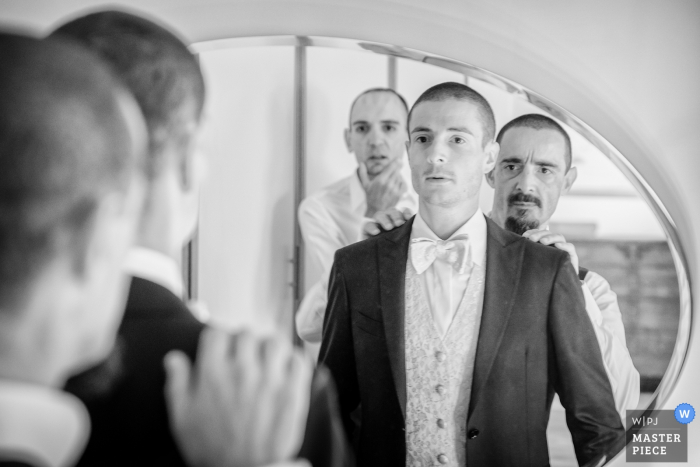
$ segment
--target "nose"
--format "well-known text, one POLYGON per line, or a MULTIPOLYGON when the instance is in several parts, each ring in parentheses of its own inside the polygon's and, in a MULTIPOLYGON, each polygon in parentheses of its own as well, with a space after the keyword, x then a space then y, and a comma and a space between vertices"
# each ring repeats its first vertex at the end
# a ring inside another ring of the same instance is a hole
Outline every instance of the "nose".
POLYGON ((447 160, 447 156, 446 145, 438 141, 434 141, 432 145, 430 146, 428 156, 428 162, 432 164, 444 164, 447 160))
POLYGON ((535 187, 538 181, 536 174, 536 169, 528 164, 527 163, 517 178, 516 185, 516 189, 524 193, 535 191, 535 187))
POLYGON ((370 130, 369 132, 368 139, 369 144, 373 147, 378 146, 384 142, 384 138, 382 132, 377 128, 373 126, 370 130))

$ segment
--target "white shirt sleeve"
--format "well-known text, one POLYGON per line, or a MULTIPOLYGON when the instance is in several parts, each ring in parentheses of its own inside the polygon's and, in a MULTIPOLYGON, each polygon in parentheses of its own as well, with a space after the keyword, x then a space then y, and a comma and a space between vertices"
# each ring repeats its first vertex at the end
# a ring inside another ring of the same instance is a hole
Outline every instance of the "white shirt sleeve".
POLYGON ((327 301, 328 279, 336 250, 345 246, 343 239, 343 234, 339 227, 334 221, 323 204, 314 198, 306 198, 299 207, 299 221, 308 259, 311 264, 307 265, 315 271, 321 271, 320 279, 309 288, 302 301, 296 315, 295 320, 299 336, 307 342, 316 343, 321 341, 323 322, 327 301))
POLYGON ((639 401, 640 391, 640 376, 633 363, 627 347, 623 322, 616 295, 611 289, 609 283, 601 276, 589 270, 583 282, 582 287, 586 303, 586 309, 592 322, 598 342, 600 346, 604 365, 610 381, 616 406, 623 422, 627 419, 625 411, 636 409, 639 401))

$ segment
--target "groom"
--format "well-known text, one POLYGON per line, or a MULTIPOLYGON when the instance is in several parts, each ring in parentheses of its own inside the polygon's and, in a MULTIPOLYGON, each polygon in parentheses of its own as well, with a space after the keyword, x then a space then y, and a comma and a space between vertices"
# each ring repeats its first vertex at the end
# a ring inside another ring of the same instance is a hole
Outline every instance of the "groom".
POLYGON ((482 176, 493 168, 499 148, 494 140, 495 122, 491 108, 482 96, 463 84, 445 83, 427 89, 414 105, 408 117, 409 142, 407 146, 413 185, 419 196, 419 210, 415 218, 391 232, 338 250, 330 278, 329 297, 319 361, 329 366, 336 380, 345 427, 356 442, 358 464, 363 466, 486 465, 548 465, 546 429, 553 394, 556 390, 564 406, 579 464, 595 462, 617 452, 624 432, 614 401, 578 281, 566 253, 531 242, 498 227, 477 208, 482 176))

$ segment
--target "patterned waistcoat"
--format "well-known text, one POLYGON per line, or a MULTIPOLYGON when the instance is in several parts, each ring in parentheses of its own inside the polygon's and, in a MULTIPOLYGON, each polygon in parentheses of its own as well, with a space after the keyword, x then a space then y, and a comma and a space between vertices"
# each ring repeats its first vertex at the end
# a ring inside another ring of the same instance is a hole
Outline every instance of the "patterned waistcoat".
POLYGON ((406 425, 407 467, 440 466, 444 465, 464 467, 466 463, 466 440, 467 418, 471 392, 476 349, 483 305, 485 268, 474 264, 467 288, 445 337, 441 337, 434 323, 429 304, 420 277, 414 269, 409 257, 406 268, 405 291, 405 353, 406 375, 406 425))

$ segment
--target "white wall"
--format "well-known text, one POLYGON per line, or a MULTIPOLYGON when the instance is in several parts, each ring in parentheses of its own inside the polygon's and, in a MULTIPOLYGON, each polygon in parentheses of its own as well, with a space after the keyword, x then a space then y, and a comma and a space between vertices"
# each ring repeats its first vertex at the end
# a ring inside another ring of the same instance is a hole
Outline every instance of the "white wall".
POLYGON ((291 291, 293 246, 293 93, 294 47, 269 47, 221 50, 201 53, 200 60, 207 82, 208 99, 205 114, 206 121, 203 138, 209 158, 209 176, 202 195, 199 231, 199 298, 207 305, 214 319, 230 326, 247 325, 262 331, 280 328, 285 336, 290 336, 293 299, 291 291))

